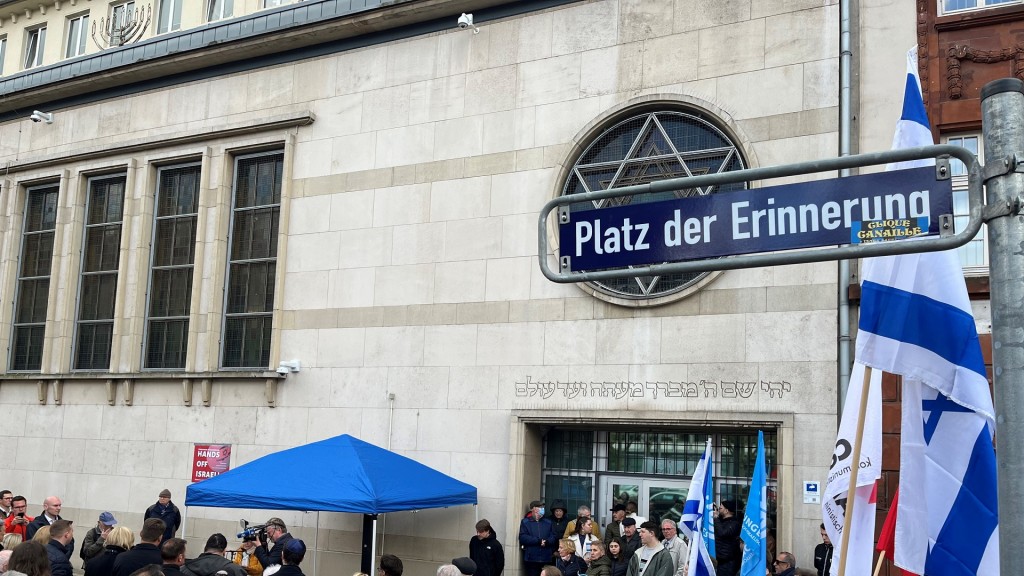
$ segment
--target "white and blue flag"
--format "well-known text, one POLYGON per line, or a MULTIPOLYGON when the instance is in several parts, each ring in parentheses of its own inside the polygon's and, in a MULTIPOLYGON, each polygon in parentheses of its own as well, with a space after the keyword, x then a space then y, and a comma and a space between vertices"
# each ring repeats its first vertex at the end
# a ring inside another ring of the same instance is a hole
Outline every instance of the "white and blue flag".
POLYGON ((751 481, 741 533, 741 538, 745 545, 742 557, 740 576, 762 576, 766 567, 767 549, 766 545, 767 523, 766 507, 767 503, 767 480, 765 468, 765 456, 763 436, 763 432, 759 430, 755 467, 751 481))
MULTIPOLYGON (((939 576, 956 575, 999 575, 996 464, 993 443, 994 412, 979 342, 960 263, 954 250, 864 260, 862 276, 862 296, 856 359, 877 369, 903 376, 903 400, 900 495, 898 505, 894 560, 897 566, 914 573, 939 576)), ((908 54, 908 70, 903 112, 894 137, 894 149, 933 143, 917 79, 916 48, 908 54)))
POLYGON ((715 576, 716 572, 712 560, 715 554, 714 545, 714 527, 712 511, 713 495, 713 469, 711 451, 711 443, 709 438, 706 448, 693 473, 682 516, 682 521, 679 526, 690 542, 686 574, 690 576, 715 576))

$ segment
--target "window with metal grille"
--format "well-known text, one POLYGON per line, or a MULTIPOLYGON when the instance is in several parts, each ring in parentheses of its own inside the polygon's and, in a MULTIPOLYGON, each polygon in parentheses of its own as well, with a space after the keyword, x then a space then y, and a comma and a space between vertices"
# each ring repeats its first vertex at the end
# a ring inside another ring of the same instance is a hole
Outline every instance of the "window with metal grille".
POLYGON ((180 29, 181 23, 181 4, 182 0, 160 0, 157 27, 157 33, 160 34, 180 29))
POLYGON ((211 22, 217 20, 230 17, 232 16, 233 8, 233 0, 208 0, 207 20, 211 22))
MULTIPOLYGON (((573 511, 580 505, 586 505, 603 517, 607 502, 598 502, 598 491, 602 478, 608 476, 637 478, 637 485, 625 489, 630 499, 640 498, 640 478, 652 479, 652 485, 658 485, 658 480, 688 481, 705 449, 706 440, 711 437, 716 501, 729 500, 746 501, 756 458, 757 432, 752 430, 720 430, 709 433, 706 429, 636 432, 624 429, 588 430, 554 427, 544 436, 543 451, 542 493, 547 504, 557 499, 566 501, 568 510, 573 511)), ((767 428, 764 435, 769 498, 768 513, 771 523, 775 521, 777 498, 777 433, 767 428)), ((651 518, 667 511, 672 502, 657 502, 658 494, 647 494, 651 518)), ((662 493, 670 497, 674 493, 670 490, 662 493)))
POLYGON ((24 68, 28 69, 42 64, 46 37, 46 27, 44 26, 27 31, 25 56, 24 63, 24 68))
POLYGON ((89 14, 84 14, 76 17, 69 18, 68 22, 66 43, 65 58, 68 58, 81 55, 85 53, 88 34, 89 18, 89 14))
POLYGON ((283 164, 283 152, 238 157, 235 162, 234 197, 231 226, 223 340, 222 366, 230 368, 267 368, 269 364, 276 271, 276 263, 283 164))
POLYGON ((192 290, 201 164, 196 164, 159 168, 151 254, 151 268, 145 361, 145 367, 151 369, 185 369, 192 290))
MULTIPOLYGON (((576 194, 643 184, 658 180, 739 170, 745 168, 745 162, 738 148, 711 116, 694 111, 660 111, 634 115, 618 122, 600 133, 576 160, 562 191, 563 195, 576 194)), ((598 292, 629 300, 641 300, 661 297, 680 292, 697 283, 709 273, 685 273, 656 276, 642 276, 597 281, 590 283, 598 292)), ((710 194, 747 188, 744 183, 727 185, 691 188, 664 193, 629 196, 571 205, 570 210, 591 209, 710 194)))
POLYGON ((78 304, 77 335, 74 366, 75 370, 109 370, 116 295, 126 176, 122 175, 93 177, 88 180, 85 232, 78 304))
MULTIPOLYGON (((952 158, 950 164, 953 186, 953 202, 954 232, 959 233, 967 227, 970 217, 966 166, 959 159, 952 158)), ((968 273, 985 274, 988 269, 988 256, 987 225, 983 225, 977 235, 965 245, 957 249, 963 269, 968 273)), ((983 163, 983 151, 981 147, 981 139, 978 133, 943 137, 946 144, 963 147, 979 157, 979 161, 983 163)))
POLYGON ((15 312, 10 361, 11 370, 19 371, 38 371, 41 367, 51 270, 59 188, 54 184, 28 189, 15 303, 15 312))

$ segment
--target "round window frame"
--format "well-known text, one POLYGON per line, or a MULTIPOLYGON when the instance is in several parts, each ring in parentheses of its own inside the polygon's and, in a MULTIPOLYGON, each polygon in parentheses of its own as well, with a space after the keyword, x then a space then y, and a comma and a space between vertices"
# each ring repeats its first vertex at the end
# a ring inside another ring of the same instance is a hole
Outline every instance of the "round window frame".
MULTIPOLYGON (((593 120, 580 130, 573 139, 571 148, 565 156, 555 180, 551 198, 561 198, 567 182, 580 158, 611 128, 635 116, 661 112, 680 112, 697 116, 722 133, 735 147, 745 168, 757 167, 758 163, 752 144, 729 114, 714 104, 694 96, 674 94, 653 94, 624 101, 593 120)), ((723 275, 723 271, 712 271, 701 274, 689 284, 667 293, 654 296, 628 296, 612 292, 593 282, 578 282, 574 285, 584 292, 600 300, 623 307, 638 308, 657 307, 683 300, 699 292, 723 275)), ((548 222, 548 243, 556 254, 559 247, 558 223, 549 217, 548 222)))

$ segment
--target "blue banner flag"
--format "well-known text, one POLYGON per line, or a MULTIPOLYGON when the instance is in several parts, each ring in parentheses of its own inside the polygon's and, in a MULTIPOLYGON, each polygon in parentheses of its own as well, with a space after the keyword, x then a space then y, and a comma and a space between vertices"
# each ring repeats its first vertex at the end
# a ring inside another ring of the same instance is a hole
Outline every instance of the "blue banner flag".
POLYGON ((740 576, 763 576, 766 565, 767 552, 766 547, 767 520, 766 516, 767 496, 767 486, 763 432, 759 431, 755 464, 747 501, 741 534, 741 538, 745 545, 740 572, 740 576))
POLYGON ((678 526, 690 542, 686 574, 690 576, 715 576, 716 572, 712 560, 714 556, 714 532, 713 517, 711 513, 713 500, 713 473, 711 451, 711 443, 709 438, 704 452, 693 473, 682 516, 682 521, 678 526))

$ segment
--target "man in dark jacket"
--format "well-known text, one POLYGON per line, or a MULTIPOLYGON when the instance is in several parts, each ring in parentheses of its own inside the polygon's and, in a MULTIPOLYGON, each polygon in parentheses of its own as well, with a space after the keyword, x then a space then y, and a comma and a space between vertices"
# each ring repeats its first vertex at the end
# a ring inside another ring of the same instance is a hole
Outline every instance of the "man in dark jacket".
POLYGON ((281 518, 272 517, 266 523, 266 533, 269 540, 273 543, 273 547, 268 550, 267 543, 262 542, 257 535, 257 546, 254 550, 257 558, 263 567, 266 568, 272 565, 282 565, 282 554, 285 547, 293 538, 287 531, 286 526, 281 518))
POLYGON ((108 510, 100 514, 96 526, 89 530, 86 536, 80 551, 80 557, 84 562, 100 554, 103 550, 106 544, 105 540, 111 529, 117 524, 117 520, 108 510))
MULTIPOLYGON (((42 513, 35 517, 26 527, 25 539, 31 539, 40 527, 51 525, 56 521, 62 519, 60 512, 62 508, 62 502, 60 498, 55 496, 45 498, 43 503, 44 509, 42 513)), ((74 539, 72 534, 72 539, 66 547, 69 561, 74 549, 74 539)))
POLYGON ((159 547, 160 542, 165 530, 165 525, 163 521, 157 518, 150 518, 145 521, 139 533, 140 543, 123 553, 118 555, 114 563, 111 576, 129 576, 139 569, 151 564, 161 565, 163 561, 159 547))
POLYGON ((171 500, 171 493, 168 489, 164 489, 159 494, 157 503, 149 507, 144 514, 144 520, 155 518, 162 520, 165 525, 165 529, 164 533, 161 537, 161 542, 174 537, 181 523, 181 515, 179 510, 171 500))
POLYGON ((625 517, 622 522, 623 534, 621 537, 625 544, 624 554, 627 558, 631 558, 634 553, 642 546, 642 540, 638 530, 635 518, 625 517))
POLYGON ((715 522, 715 536, 716 556, 718 563, 717 572, 718 576, 736 576, 741 566, 740 541, 740 536, 742 525, 737 513, 737 501, 723 500, 718 508, 718 516, 715 522))
POLYGON ((833 556, 833 545, 823 523, 820 526, 820 531, 823 542, 817 545, 814 551, 814 565, 817 571, 818 576, 828 576, 830 573, 830 569, 833 556))
MULTIPOLYGON (((552 523, 552 530, 556 538, 562 538, 570 522, 570 519, 567 513, 567 509, 564 500, 557 499, 552 502, 549 519, 552 523)), ((567 538, 571 536, 564 536, 567 538)))
POLYGON ((786 552, 779 552, 774 562, 774 564, 776 571, 776 576, 795 576, 797 567, 795 557, 790 553, 786 552))
POLYGON ((57 520, 50 525, 50 533, 51 539, 47 546, 47 553, 50 563, 50 572, 51 576, 72 576, 72 566, 68 558, 69 554, 67 547, 73 539, 73 535, 72 522, 65 520, 57 520))
POLYGON ((502 545, 497 540, 492 527, 487 519, 483 519, 476 523, 476 536, 469 541, 469 558, 476 563, 476 576, 501 576, 504 568, 504 554, 502 545))
POLYGON ((182 576, 181 566, 185 563, 186 547, 186 540, 178 538, 171 538, 164 541, 160 547, 160 551, 163 563, 161 569, 165 576, 182 576))
POLYGON ((530 505, 530 511, 526 517, 521 520, 519 535, 519 542, 523 551, 524 572, 526 576, 540 576, 541 571, 545 565, 550 563, 552 551, 557 549, 557 537, 553 534, 551 521, 544 517, 544 503, 536 499, 530 505))
POLYGON ((227 541, 224 535, 216 533, 209 537, 203 552, 195 559, 186 561, 180 572, 186 576, 214 576, 219 571, 224 571, 229 576, 246 576, 246 571, 241 565, 233 563, 223 555, 227 546, 227 541))

